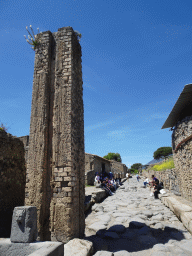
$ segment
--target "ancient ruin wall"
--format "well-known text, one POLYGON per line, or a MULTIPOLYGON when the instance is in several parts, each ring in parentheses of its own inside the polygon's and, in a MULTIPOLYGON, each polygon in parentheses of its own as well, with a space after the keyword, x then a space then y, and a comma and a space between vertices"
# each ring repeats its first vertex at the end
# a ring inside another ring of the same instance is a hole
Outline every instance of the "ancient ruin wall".
POLYGON ((88 185, 94 185, 95 175, 96 171, 97 172, 100 174, 102 171, 103 166, 105 168, 105 173, 109 173, 111 169, 110 165, 110 161, 107 161, 109 160, 103 158, 96 155, 92 155, 92 154, 85 153, 85 183, 88 185))
POLYGON ((22 136, 17 138, 19 139, 23 142, 25 154, 25 159, 26 167, 27 169, 27 163, 28 155, 29 141, 29 135, 25 135, 27 136, 22 136))
POLYGON ((0 237, 10 237, 11 226, 12 214, 15 206, 24 206, 25 185, 26 171, 25 165, 24 150, 24 146, 22 142, 18 138, 6 133, 6 132, 0 130, 0 190, 0 237))
POLYGON ((178 194, 180 190, 179 187, 179 182, 177 176, 177 174, 175 168, 173 169, 168 169, 164 171, 157 171, 151 170, 147 171, 143 170, 142 173, 142 175, 148 177, 150 180, 152 175, 153 175, 157 178, 158 178, 160 182, 163 182, 164 188, 168 190, 174 192, 178 192, 178 194))
POLYGON ((81 48, 76 35, 71 27, 59 28, 58 32, 52 33, 50 31, 39 34, 40 44, 36 49, 33 88, 31 118, 29 144, 27 176, 26 193, 26 197, 25 201, 26 205, 33 205, 37 207, 37 221, 40 240, 49 240, 66 242, 75 237, 82 237, 84 233, 84 163, 85 159, 84 152, 84 119, 83 98, 81 56, 81 48))
POLYGON ((181 195, 188 200, 192 201, 192 168, 191 170, 192 162, 192 138, 189 137, 192 135, 192 116, 190 116, 186 117, 177 123, 173 132, 172 137, 172 141, 173 155, 175 167, 179 183, 180 191, 181 195))
POLYGON ((112 160, 110 162, 111 168, 112 173, 113 171, 115 178, 117 175, 117 178, 124 178, 128 169, 126 165, 116 161, 112 160))

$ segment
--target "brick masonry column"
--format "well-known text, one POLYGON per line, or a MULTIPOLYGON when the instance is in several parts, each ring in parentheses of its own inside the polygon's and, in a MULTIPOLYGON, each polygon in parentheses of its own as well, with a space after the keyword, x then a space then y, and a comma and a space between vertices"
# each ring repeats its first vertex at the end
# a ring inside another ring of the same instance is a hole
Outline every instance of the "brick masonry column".
POLYGON ((84 233, 85 220, 84 215, 84 198, 85 192, 84 183, 84 163, 85 159, 84 150, 84 118, 83 97, 82 78, 81 55, 81 48, 76 35, 71 27, 66 27, 59 29, 57 33, 46 32, 39 34, 40 44, 37 48, 35 58, 35 63, 33 89, 31 118, 29 148, 27 173, 26 194, 25 205, 33 205, 37 207, 39 236, 41 240, 47 240, 67 242, 74 237, 82 237, 84 233))
POLYGON ((84 150, 84 120, 83 97, 82 78, 81 55, 81 47, 72 28, 68 27, 58 30, 56 37, 55 84, 55 88, 53 114, 53 185, 53 198, 51 204, 51 230, 52 240, 66 242, 75 237, 82 237, 84 233, 84 223, 85 219, 84 214, 84 197, 85 193, 84 189, 84 163, 85 159, 84 150))

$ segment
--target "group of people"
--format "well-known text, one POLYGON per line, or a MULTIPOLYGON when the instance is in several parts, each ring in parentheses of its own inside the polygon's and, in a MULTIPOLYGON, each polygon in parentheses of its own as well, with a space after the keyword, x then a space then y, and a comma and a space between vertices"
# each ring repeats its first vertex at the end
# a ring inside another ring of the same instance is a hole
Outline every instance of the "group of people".
POLYGON ((108 172, 110 173, 106 173, 102 174, 102 172, 99 176, 99 173, 96 173, 95 179, 95 183, 98 184, 100 184, 100 187, 104 189, 107 193, 107 194, 111 196, 115 194, 114 193, 119 185, 122 185, 120 177, 119 179, 114 179, 114 176, 112 172, 108 172))
POLYGON ((145 182, 144 180, 144 184, 145 188, 148 183, 151 189, 151 193, 155 194, 154 195, 154 198, 157 199, 158 199, 158 194, 159 194, 161 189, 163 189, 163 184, 162 182, 158 182, 160 181, 153 175, 151 176, 152 180, 153 181, 149 181, 149 180, 146 176, 145 182))

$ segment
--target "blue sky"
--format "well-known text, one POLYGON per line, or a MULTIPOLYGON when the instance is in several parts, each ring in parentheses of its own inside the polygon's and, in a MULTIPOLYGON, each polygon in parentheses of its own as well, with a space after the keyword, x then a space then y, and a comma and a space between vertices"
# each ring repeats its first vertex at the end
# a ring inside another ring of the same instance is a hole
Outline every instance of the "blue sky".
POLYGON ((128 167, 135 163, 147 164, 153 157, 153 152, 158 148, 164 146, 171 146, 171 131, 161 128, 173 107, 184 86, 192 82, 191 75, 192 44, 191 19, 192 1, 186 0, 157 0, 105 0, 101 1, 83 0, 69 0, 65 1, 55 0, 8 0, 10 1, 0 0, 0 121, 8 127, 8 132, 16 136, 29 135, 32 92, 34 60, 35 54, 26 41, 23 35, 28 35, 25 27, 31 25, 37 34, 37 27, 42 31, 56 32, 61 27, 70 26, 81 33, 83 81, 84 93, 85 147, 85 152, 102 156, 110 152, 120 153, 123 161, 128 167))

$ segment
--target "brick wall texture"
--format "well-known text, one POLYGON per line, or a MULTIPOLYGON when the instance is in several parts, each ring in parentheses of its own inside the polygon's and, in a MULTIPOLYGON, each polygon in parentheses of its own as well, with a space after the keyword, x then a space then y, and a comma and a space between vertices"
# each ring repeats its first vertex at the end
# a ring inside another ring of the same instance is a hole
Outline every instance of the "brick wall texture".
MULTIPOLYGON (((189 139, 180 146, 176 152, 173 151, 173 155, 175 167, 179 183, 180 191, 181 195, 186 199, 192 201, 192 170, 191 165, 192 167, 192 139, 189 139)), ((173 132, 172 137, 172 146, 173 150, 175 150, 178 144, 182 141, 188 137, 192 135, 192 116, 190 116, 186 117, 177 123, 173 132)))
POLYGON ((25 202, 26 205, 33 205, 37 207, 38 220, 37 221, 39 236, 39 240, 47 240, 67 242, 71 239, 77 237, 82 237, 84 233, 85 220, 84 215, 84 197, 85 193, 84 182, 84 168, 85 164, 84 143, 84 117, 83 98, 82 77, 81 54, 81 48, 76 35, 71 27, 63 27, 53 34, 49 31, 39 34, 37 39, 41 42, 36 48, 33 87, 31 117, 26 181, 25 202))
POLYGON ((25 165, 24 146, 22 142, 16 137, 12 136, 12 135, 0 130, 0 237, 10 237, 11 226, 12 218, 12 214, 15 206, 24 206, 25 185, 26 171, 25 165))

